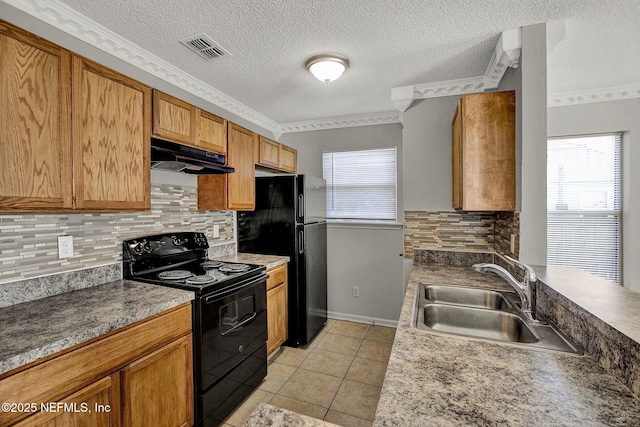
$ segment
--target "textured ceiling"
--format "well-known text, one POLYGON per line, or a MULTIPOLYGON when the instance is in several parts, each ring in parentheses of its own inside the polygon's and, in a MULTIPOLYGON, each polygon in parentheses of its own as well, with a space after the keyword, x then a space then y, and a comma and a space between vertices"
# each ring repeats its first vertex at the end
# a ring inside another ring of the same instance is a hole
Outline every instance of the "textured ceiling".
POLYGON ((443 81, 483 75, 500 33, 504 30, 540 22, 566 19, 566 38, 548 58, 548 88, 551 93, 640 84, 640 1, 636 0, 405 0, 401 1, 377 0, 226 0, 222 1, 198 0, 61 0, 67 5, 114 32, 275 121, 282 123, 395 110, 390 98, 391 89, 395 87, 443 81), (351 67, 338 81, 327 84, 318 81, 304 70, 304 60, 316 53, 338 52, 351 60, 351 67), (180 44, 178 40, 204 32, 230 52, 231 56, 207 62, 180 44))

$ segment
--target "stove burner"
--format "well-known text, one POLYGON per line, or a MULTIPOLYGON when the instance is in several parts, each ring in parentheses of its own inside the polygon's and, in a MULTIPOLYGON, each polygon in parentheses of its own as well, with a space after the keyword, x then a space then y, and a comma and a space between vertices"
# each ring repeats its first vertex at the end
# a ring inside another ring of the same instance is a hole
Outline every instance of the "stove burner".
POLYGON ((185 280, 185 283, 190 284, 202 285, 210 283, 217 281, 217 279, 213 277, 206 275, 199 275, 201 276, 196 276, 190 277, 185 280))
POLYGON ((223 264, 219 269, 219 271, 224 272, 233 273, 242 272, 247 270, 250 269, 250 266, 245 264, 223 264))
POLYGON ((172 270, 168 271, 165 271, 158 274, 158 278, 160 279, 173 280, 178 280, 187 278, 192 276, 194 275, 190 272, 186 270, 172 270))
POLYGON ((223 264, 222 262, 218 261, 214 261, 208 260, 199 265, 204 268, 217 268, 222 266, 223 264))

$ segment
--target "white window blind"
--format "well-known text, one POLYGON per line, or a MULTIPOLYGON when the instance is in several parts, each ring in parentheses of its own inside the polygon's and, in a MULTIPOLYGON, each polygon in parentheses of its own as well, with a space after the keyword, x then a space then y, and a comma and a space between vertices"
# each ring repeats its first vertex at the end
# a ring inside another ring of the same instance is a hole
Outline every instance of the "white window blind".
POLYGON ((547 163, 547 264, 578 267, 611 280, 616 283, 621 283, 621 134, 609 134, 548 140, 547 163))
POLYGON ((323 153, 323 176, 327 184, 327 218, 332 219, 355 220, 396 220, 397 177, 396 148, 323 153))

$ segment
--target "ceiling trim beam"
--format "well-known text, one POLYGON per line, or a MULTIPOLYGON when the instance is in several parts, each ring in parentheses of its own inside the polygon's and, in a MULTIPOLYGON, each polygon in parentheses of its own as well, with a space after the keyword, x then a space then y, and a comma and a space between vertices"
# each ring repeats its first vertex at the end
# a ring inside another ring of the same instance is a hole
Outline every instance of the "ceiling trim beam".
POLYGON ((640 84, 631 85, 580 91, 553 93, 548 95, 547 107, 552 107, 590 103, 628 99, 640 98, 640 84))
POLYGON ((402 122, 402 113, 395 111, 387 112, 329 118, 313 120, 284 123, 281 124, 282 133, 286 133, 312 131, 353 127, 362 126, 392 124, 402 122))
POLYGON ((502 32, 490 60, 484 75, 475 77, 393 88, 391 92, 391 99, 397 109, 402 112, 406 111, 416 99, 421 99, 477 93, 490 89, 497 88, 508 67, 518 68, 521 49, 521 32, 520 27, 502 32))

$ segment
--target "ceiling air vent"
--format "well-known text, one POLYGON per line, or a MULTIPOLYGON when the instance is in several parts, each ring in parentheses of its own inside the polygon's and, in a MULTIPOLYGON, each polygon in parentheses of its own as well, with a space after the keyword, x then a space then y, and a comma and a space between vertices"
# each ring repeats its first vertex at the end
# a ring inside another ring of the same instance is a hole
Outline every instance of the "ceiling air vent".
POLYGON ((180 42, 207 60, 215 59, 231 55, 228 51, 221 46, 204 33, 180 40, 180 42))

